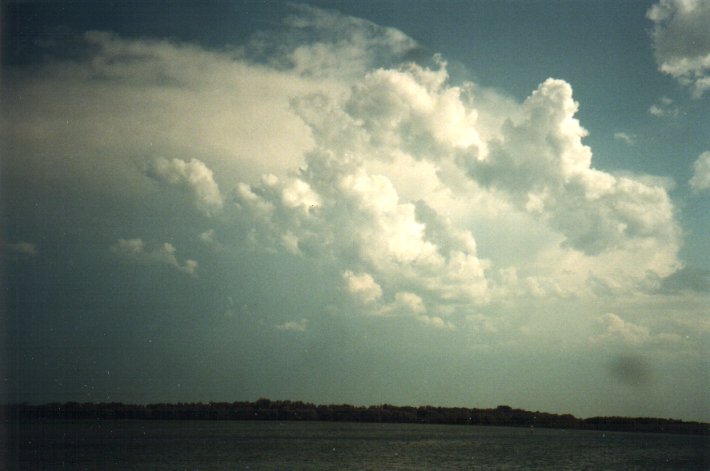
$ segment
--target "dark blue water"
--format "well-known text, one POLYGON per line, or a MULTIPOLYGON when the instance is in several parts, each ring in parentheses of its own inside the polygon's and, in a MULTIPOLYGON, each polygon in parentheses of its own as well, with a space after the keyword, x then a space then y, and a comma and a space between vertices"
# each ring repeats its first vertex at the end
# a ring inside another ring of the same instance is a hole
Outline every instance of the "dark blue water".
POLYGON ((556 430, 495 427, 398 424, 370 424, 307 422, 168 421, 73 421, 44 423, 36 422, 11 425, 2 445, 6 455, 0 458, 0 466, 10 470, 263 470, 393 470, 397 469, 458 470, 496 469, 621 470, 710 470, 710 438, 695 436, 556 430))

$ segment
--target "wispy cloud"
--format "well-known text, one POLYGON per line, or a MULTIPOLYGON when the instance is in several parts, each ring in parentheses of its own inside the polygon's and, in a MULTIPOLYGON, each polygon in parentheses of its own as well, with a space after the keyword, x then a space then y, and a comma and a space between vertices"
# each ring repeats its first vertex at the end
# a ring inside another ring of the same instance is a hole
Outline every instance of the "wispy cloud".
POLYGON ((292 332, 306 332, 308 324, 308 320, 304 318, 298 321, 290 321, 279 324, 276 327, 278 330, 292 332))
POLYGON ((620 141, 628 145, 632 145, 635 144, 636 140, 636 136, 635 135, 624 132, 615 132, 613 136, 616 140, 620 141))
POLYGON ((669 117, 674 118, 678 116, 679 112, 678 107, 673 105, 673 99, 666 97, 661 97, 657 102, 653 104, 649 107, 648 112, 652 115, 659 118, 664 117, 669 117))

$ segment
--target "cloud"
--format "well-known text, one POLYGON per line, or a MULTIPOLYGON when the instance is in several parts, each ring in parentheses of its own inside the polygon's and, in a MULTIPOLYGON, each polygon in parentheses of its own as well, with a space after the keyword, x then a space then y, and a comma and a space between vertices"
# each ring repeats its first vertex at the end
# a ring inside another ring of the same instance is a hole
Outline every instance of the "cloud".
MULTIPOLYGON (((278 34, 281 44, 297 44, 294 48, 288 48, 280 60, 298 75, 305 76, 327 78, 339 77, 343 78, 356 77, 364 71, 380 65, 390 64, 394 60, 416 51, 420 47, 414 40, 397 29, 381 26, 366 20, 345 15, 333 10, 326 10, 305 5, 296 4, 292 7, 296 12, 284 20, 285 28, 278 34), (304 44, 304 36, 310 38, 304 44)), ((273 43, 273 38, 266 42, 273 43)))
POLYGON ((613 136, 614 138, 615 139, 620 141, 628 145, 633 145, 636 141, 636 137, 635 135, 624 132, 615 132, 613 136))
MULTIPOLYGON (((335 310, 391 317, 424 326, 452 329, 474 313, 510 305, 524 311, 531 301, 593 300, 602 293, 631 294, 652 275, 658 280, 678 270, 679 226, 665 183, 638 174, 609 174, 594 168, 571 85, 562 80, 546 79, 522 103, 473 83, 452 83, 442 56, 425 57, 416 42, 398 31, 313 7, 296 7, 281 29, 253 37, 243 46, 213 52, 194 45, 147 39, 129 39, 98 31, 84 35, 88 55, 69 61, 54 60, 30 70, 16 70, 2 106, 10 116, 5 135, 17 150, 9 159, 20 177, 31 174, 40 185, 55 181, 60 188, 94 188, 91 194, 130 217, 123 224, 140 228, 159 240, 182 240, 198 244, 195 249, 220 248, 220 264, 250 267, 256 277, 274 267, 279 276, 311 277, 316 269, 336 275, 315 280, 323 290, 333 289, 335 310), (206 229, 204 219, 183 204, 185 196, 204 214, 214 216, 206 229), (136 167, 136 156, 161 156, 136 167)), ((195 275, 198 262, 178 260, 173 245, 148 246, 142 239, 120 239, 111 249, 136 261, 160 263, 195 275)), ((501 326, 482 322, 481 333, 501 326)), ((199 271, 208 271, 206 256, 199 271)))
POLYGON ((299 321, 290 321, 280 324, 276 326, 277 329, 282 331, 297 332, 304 332, 307 330, 308 320, 304 318, 299 321))
POLYGON ((3 246, 11 253, 17 255, 34 257, 38 255, 39 253, 35 244, 29 242, 23 241, 19 241, 14 243, 7 243, 3 246))
POLYGON ((710 150, 702 153, 694 163, 693 166, 693 175, 689 181, 689 185, 693 190, 698 192, 710 189, 710 150))
POLYGON ((581 141, 588 133, 574 117, 579 105, 572 99, 572 87, 564 81, 548 79, 522 104, 523 118, 518 122, 508 121, 503 129, 503 140, 493 140, 489 145, 490 155, 485 159, 471 159, 467 162, 469 175, 482 184, 505 192, 512 203, 522 210, 539 214, 548 221, 553 228, 565 237, 565 244, 586 254, 593 255, 646 240, 668 241, 674 247, 677 243, 678 229, 674 220, 672 204, 664 188, 647 184, 638 179, 616 176, 591 168, 592 151, 581 141))
POLYGON ((347 271, 342 274, 348 291, 366 303, 370 303, 376 301, 382 297, 382 290, 379 284, 376 283, 372 276, 367 273, 356 274, 351 271, 347 271))
POLYGON ((120 239, 110 248, 112 252, 141 263, 153 263, 164 264, 173 267, 179 271, 192 276, 196 276, 198 264, 195 260, 187 259, 181 264, 175 256, 176 248, 171 244, 166 242, 151 249, 147 247, 143 240, 139 238, 133 239, 120 239))
POLYGON ((213 173, 204 163, 197 159, 192 159, 188 162, 178 159, 168 159, 159 158, 150 162, 146 169, 147 175, 161 182, 171 185, 182 187, 194 194, 198 208, 208 214, 213 214, 221 209, 223 204, 223 199, 218 186, 213 177, 213 173))
POLYGON ((441 317, 435 316, 429 316, 421 315, 417 316, 417 320, 425 325, 444 330, 456 330, 455 325, 448 321, 443 320, 441 317))
POLYGON ((677 106, 673 106, 673 100, 667 97, 661 97, 658 101, 650 106, 648 112, 652 115, 659 118, 664 117, 677 117, 679 113, 679 110, 677 106))
POLYGON ((470 306, 491 304, 508 297, 563 298, 590 294, 596 290, 591 278, 631 291, 652 272, 664 277, 678 268, 679 230, 665 183, 643 176, 609 174, 592 168, 592 150, 581 141, 587 134, 575 117, 577 109, 569 83, 549 78, 504 120, 496 119, 501 129, 477 129, 477 122, 491 111, 475 104, 474 87, 449 86, 445 62, 439 59, 434 70, 410 63, 395 69, 380 69, 368 74, 341 98, 310 95, 294 100, 294 107, 314 137, 314 148, 305 154, 305 165, 285 179, 266 175, 259 184, 240 184, 234 196, 242 215, 256 222, 251 236, 259 245, 324 260, 339 266, 348 292, 365 303, 371 315, 393 314, 402 310, 398 293, 414 293, 432 314, 431 325, 439 312, 459 317, 467 315, 470 306), (512 240, 512 248, 527 247, 525 255, 514 259, 515 266, 495 266, 495 258, 501 258, 500 240, 512 240), (487 235, 489 259, 481 254, 477 234, 487 235), (496 276, 506 270, 515 277, 496 276), (524 234, 514 228, 528 227, 524 234))
POLYGON ((647 16, 654 24, 652 35, 656 58, 660 71, 673 77, 683 85, 689 87, 696 98, 700 98, 710 87, 710 27, 710 4, 703 0, 662 0, 648 9, 647 16))
POLYGON ((199 240, 208 245, 212 245, 215 244, 215 233, 214 229, 208 229, 198 235, 199 240))
POLYGON ((617 315, 612 313, 608 313, 598 318, 598 323, 606 330, 600 335, 594 338, 595 341, 606 341, 619 342, 629 345, 639 345, 649 341, 651 337, 648 328, 625 321, 617 315))

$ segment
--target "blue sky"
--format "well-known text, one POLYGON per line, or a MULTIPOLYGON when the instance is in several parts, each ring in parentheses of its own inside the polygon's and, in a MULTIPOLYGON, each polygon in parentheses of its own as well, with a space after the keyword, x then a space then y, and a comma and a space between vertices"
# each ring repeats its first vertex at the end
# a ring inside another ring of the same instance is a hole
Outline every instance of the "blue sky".
POLYGON ((706 28, 710 7, 704 1, 613 1, 251 2, 163 3, 7 2, 3 13, 2 106, 3 269, 5 281, 3 400, 38 402, 74 400, 132 402, 291 399, 325 403, 446 405, 492 407, 500 404, 579 415, 640 415, 710 420, 707 414, 710 196, 710 41, 706 28))

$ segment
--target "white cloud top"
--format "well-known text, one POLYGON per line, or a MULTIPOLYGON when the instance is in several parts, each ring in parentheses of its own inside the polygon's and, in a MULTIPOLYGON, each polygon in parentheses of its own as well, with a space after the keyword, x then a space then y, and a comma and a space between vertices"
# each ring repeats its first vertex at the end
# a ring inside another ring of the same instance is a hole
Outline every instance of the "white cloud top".
POLYGON ((188 162, 178 159, 168 159, 159 158, 151 162, 146 171, 149 176, 168 184, 182 187, 195 194, 197 206, 207 214, 211 214, 222 209, 223 201, 218 185, 213 178, 213 173, 204 163, 197 159, 192 159, 188 162))

